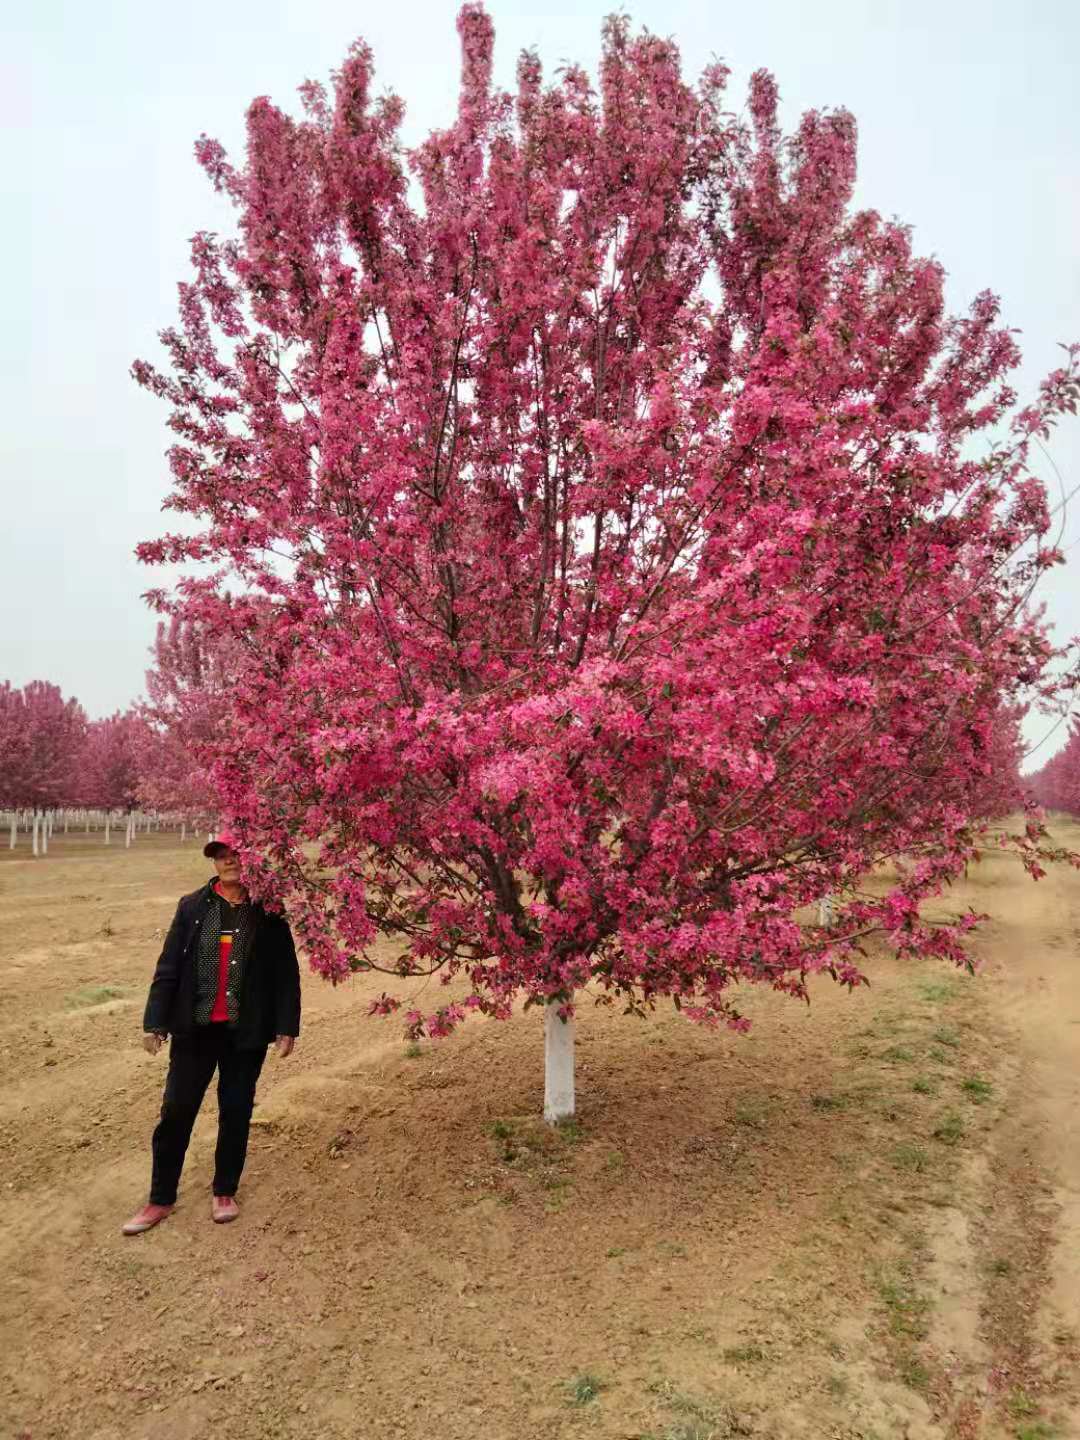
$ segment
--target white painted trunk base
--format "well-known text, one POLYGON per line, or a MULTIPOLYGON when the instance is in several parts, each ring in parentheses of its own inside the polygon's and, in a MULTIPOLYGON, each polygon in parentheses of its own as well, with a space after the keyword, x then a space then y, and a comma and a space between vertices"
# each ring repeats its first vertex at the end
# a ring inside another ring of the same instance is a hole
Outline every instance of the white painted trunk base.
POLYGON ((10 840, 9 849, 15 849, 17 844, 17 817, 13 814, 11 818, 10 827, 10 840))
POLYGON ((549 1002, 545 1008, 545 1087, 544 1118, 550 1125, 574 1115, 575 1108, 574 1037, 574 1019, 562 1020, 558 1014, 559 1002, 549 1002))
POLYGON ((830 894, 821 898, 818 903, 818 925, 824 928, 832 928, 835 920, 835 898, 830 894))

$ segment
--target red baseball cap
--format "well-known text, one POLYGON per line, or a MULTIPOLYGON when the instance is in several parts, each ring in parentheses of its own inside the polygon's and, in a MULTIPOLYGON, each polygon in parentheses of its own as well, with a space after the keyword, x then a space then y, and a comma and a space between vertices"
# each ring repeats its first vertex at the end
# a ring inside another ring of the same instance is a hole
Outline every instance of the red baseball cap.
POLYGON ((205 845, 203 851, 204 856, 208 858, 217 858, 224 849, 236 850, 238 846, 238 841, 231 831, 226 829, 220 831, 210 840, 205 845))

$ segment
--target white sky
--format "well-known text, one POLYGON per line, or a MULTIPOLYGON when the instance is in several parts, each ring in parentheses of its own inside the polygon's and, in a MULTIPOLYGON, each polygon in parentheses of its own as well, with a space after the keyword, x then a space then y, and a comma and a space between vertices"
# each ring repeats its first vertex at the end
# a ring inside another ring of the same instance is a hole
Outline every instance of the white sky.
MULTIPOLYGON (((138 0, 0 0, 4 210, 0 254, 8 319, 2 334, 0 585, 0 680, 52 679, 96 716, 125 705, 140 692, 155 620, 138 597, 161 576, 135 563, 132 546, 174 524, 157 511, 167 487, 165 408, 129 380, 133 357, 157 358, 156 332, 174 319, 174 283, 187 274, 187 237, 197 229, 228 229, 228 213, 192 160, 192 141, 204 130, 239 155, 244 108, 259 93, 295 109, 295 87, 306 77, 326 79, 359 34, 375 48, 378 83, 406 99, 408 141, 453 118, 457 87, 456 4, 413 0, 375 7, 325 0, 196 0, 173 6, 138 0)), ((914 225, 917 248, 945 263, 954 309, 988 286, 1002 295, 1006 321, 1023 332, 1022 394, 1059 361, 1058 341, 1080 340, 1080 86, 1080 6, 1060 0, 821 0, 813 7, 786 0, 717 6, 697 0, 639 0, 630 11, 635 22, 678 40, 688 76, 719 55, 733 67, 731 98, 741 106, 749 73, 762 64, 777 74, 789 127, 803 108, 846 105, 860 123, 859 201, 914 225)), ((607 0, 553 0, 541 6, 489 0, 496 27, 497 81, 510 88, 519 49, 537 46, 549 75, 565 59, 595 65, 607 0)), ((1080 630, 1080 495, 1068 516, 1069 564, 1042 591, 1059 639, 1080 630)), ((1080 482, 1080 420, 1061 430, 1051 450, 1068 487, 1080 482)), ((1065 737, 1061 728, 1028 763, 1041 763, 1065 737)), ((1046 721, 1030 719, 1032 742, 1046 734, 1046 721)))

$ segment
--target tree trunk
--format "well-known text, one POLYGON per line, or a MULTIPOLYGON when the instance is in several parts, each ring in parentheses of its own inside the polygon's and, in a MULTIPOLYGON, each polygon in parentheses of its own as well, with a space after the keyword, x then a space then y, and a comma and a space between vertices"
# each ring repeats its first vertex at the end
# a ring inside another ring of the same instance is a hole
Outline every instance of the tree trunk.
POLYGON ((45 815, 42 817, 41 836, 41 851, 42 855, 47 855, 48 851, 48 844, 51 825, 51 815, 45 815))
POLYGON ((574 1043, 574 1019, 562 1020, 558 1013, 561 1001, 549 1001, 545 1008, 545 1087, 544 1118, 550 1125, 575 1114, 574 1043))
POLYGON ((133 813, 129 812, 127 822, 125 837, 125 848, 130 848, 132 842, 135 819, 133 813))
POLYGON ((835 916, 835 898, 830 894, 821 898, 818 903, 818 925, 823 928, 833 928, 835 916))
POLYGON ((106 811, 105 816, 105 824, 104 841, 105 845, 110 845, 111 812, 106 811))
POLYGON ((180 843, 184 844, 186 840, 186 832, 187 828, 185 821, 181 827, 180 843))
POLYGON ((39 853, 39 817, 35 809, 32 819, 32 854, 36 857, 39 853))
POLYGON ((9 849, 15 849, 17 845, 17 814, 13 811, 11 815, 10 828, 10 840, 9 849))

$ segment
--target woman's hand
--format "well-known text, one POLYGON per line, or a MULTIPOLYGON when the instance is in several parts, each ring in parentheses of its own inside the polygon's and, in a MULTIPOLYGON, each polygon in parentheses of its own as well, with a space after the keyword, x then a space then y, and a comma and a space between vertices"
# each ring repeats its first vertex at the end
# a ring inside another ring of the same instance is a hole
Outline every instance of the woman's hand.
POLYGON ((149 1054, 153 1055, 157 1054, 165 1040, 165 1036, 157 1032, 144 1032, 142 1039, 143 1047, 149 1054))
POLYGON ((286 1058, 292 1053, 295 1043, 295 1037, 286 1035, 278 1035, 275 1042, 279 1058, 286 1058))

